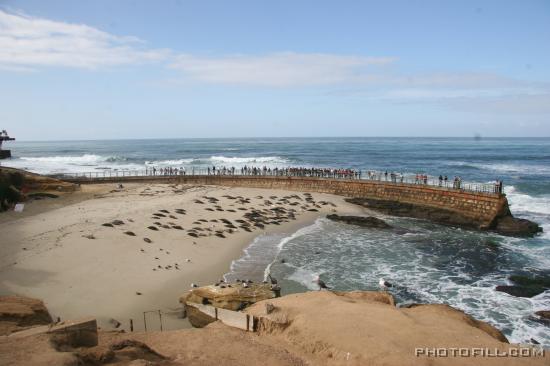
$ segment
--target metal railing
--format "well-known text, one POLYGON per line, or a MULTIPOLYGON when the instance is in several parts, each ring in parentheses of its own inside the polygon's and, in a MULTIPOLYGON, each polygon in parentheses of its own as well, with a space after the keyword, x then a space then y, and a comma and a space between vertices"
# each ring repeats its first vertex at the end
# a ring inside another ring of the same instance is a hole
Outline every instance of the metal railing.
POLYGON ((79 181, 88 180, 92 181, 109 180, 116 178, 146 177, 151 178, 170 178, 188 176, 240 176, 263 177, 307 177, 348 180, 375 181, 387 184, 403 184, 435 187, 447 190, 465 191, 478 193, 497 194, 502 194, 502 183, 478 183, 452 179, 440 179, 436 177, 424 175, 385 173, 374 171, 369 171, 338 169, 274 169, 268 170, 258 169, 254 170, 230 169, 215 169, 191 167, 184 170, 176 169, 171 170, 167 169, 121 170, 114 170, 90 172, 49 174, 50 177, 68 181, 75 180, 79 181))

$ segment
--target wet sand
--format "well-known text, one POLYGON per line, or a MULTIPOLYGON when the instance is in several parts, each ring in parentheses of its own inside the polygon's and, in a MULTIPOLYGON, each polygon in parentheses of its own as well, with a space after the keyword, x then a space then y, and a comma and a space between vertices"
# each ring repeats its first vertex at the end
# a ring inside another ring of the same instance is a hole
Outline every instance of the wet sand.
MULTIPOLYGON (((55 318, 69 319, 92 315, 97 317, 101 328, 112 328, 111 318, 122 323, 121 327, 129 328, 129 319, 133 319, 135 329, 143 329, 144 311, 162 310, 164 329, 175 329, 189 326, 187 321, 180 319, 179 295, 188 290, 192 282, 201 285, 213 283, 229 271, 232 261, 242 256, 244 250, 256 236, 266 233, 282 233, 290 235, 301 227, 311 224, 317 217, 333 212, 355 214, 363 212, 361 208, 344 202, 342 197, 327 194, 295 192, 276 190, 159 184, 126 184, 122 190, 111 184, 83 185, 78 192, 64 194, 58 198, 27 203, 24 213, 0 213, 0 294, 18 294, 43 299, 55 318)), ((158 313, 146 313, 148 329, 159 329, 158 313)))

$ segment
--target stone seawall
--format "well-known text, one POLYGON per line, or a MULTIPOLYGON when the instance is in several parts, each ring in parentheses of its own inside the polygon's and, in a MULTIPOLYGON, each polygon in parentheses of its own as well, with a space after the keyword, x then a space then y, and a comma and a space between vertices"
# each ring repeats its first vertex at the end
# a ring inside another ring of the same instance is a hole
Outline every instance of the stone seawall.
MULTIPOLYGON (((80 179, 78 183, 127 182, 156 182, 228 186, 277 189, 306 192, 317 192, 334 194, 352 198, 366 199, 412 205, 418 211, 435 210, 439 212, 439 216, 449 216, 448 223, 484 229, 495 228, 497 218, 509 215, 508 203, 504 195, 462 191, 446 188, 412 184, 404 184, 379 181, 333 179, 302 177, 229 176, 189 176, 155 177, 122 177, 104 178, 97 180, 80 179)), ((434 220, 444 223, 446 220, 434 220)))

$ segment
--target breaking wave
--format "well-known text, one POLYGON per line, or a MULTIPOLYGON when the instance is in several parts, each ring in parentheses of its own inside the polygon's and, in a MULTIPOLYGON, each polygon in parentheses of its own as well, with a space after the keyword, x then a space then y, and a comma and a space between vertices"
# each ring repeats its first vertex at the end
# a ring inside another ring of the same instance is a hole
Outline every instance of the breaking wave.
POLYGON ((253 163, 264 164, 274 163, 275 164, 286 164, 290 161, 281 157, 276 156, 256 157, 235 157, 215 156, 211 156, 210 159, 213 162, 223 163, 230 164, 242 164, 246 163, 253 164, 253 163))

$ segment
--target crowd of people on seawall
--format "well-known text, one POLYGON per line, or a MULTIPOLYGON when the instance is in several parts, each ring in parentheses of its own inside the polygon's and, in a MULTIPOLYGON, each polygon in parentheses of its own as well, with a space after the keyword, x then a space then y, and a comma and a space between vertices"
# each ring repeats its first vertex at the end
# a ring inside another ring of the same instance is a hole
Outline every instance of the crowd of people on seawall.
POLYGON ((155 176, 169 176, 198 175, 221 176, 241 175, 256 176, 289 177, 304 177, 327 178, 350 179, 363 179, 395 183, 418 184, 450 188, 460 190, 480 190, 492 193, 502 193, 503 186, 502 181, 497 180, 492 184, 487 184, 483 185, 483 189, 472 189, 472 183, 464 184, 461 176, 456 176, 452 179, 445 175, 439 175, 439 177, 431 177, 424 173, 418 173, 414 175, 393 172, 369 170, 364 172, 360 170, 352 169, 323 168, 307 167, 286 167, 282 168, 278 167, 271 168, 266 166, 260 167, 246 165, 240 168, 234 167, 219 166, 199 167, 188 167, 187 169, 183 167, 147 167, 144 175, 155 176))
POLYGON ((245 165, 241 167, 212 166, 204 167, 161 167, 147 166, 145 171, 137 172, 117 172, 89 174, 90 178, 104 176, 120 175, 125 176, 135 175, 144 176, 174 176, 197 175, 220 176, 232 176, 236 175, 245 176, 299 177, 307 177, 341 179, 361 179, 400 184, 414 184, 434 186, 451 189, 503 194, 503 181, 497 180, 492 183, 465 183, 459 175, 451 179, 447 175, 431 176, 424 173, 406 174, 393 172, 372 170, 364 171, 352 169, 305 167, 261 167, 245 165))
POLYGON ((205 168, 192 168, 188 171, 183 167, 160 167, 162 168, 150 167, 146 168, 146 175, 159 176, 170 176, 185 175, 189 174, 194 175, 221 175, 225 176, 230 175, 272 176, 316 177, 325 178, 338 178, 361 179, 361 171, 352 169, 315 168, 297 167, 273 168, 265 166, 261 167, 249 166, 244 166, 240 168, 223 166, 221 167, 213 166, 205 168))

